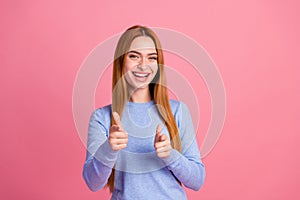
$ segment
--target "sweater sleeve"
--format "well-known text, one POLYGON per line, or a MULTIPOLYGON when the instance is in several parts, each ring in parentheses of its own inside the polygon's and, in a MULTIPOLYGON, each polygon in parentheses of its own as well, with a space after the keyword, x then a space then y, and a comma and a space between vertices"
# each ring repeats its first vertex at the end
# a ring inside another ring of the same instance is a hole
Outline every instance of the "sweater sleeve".
POLYGON ((109 177, 112 171, 112 168, 117 158, 117 152, 111 149, 109 145, 107 137, 109 133, 109 127, 106 126, 109 124, 107 117, 103 114, 104 110, 98 109, 92 113, 89 123, 87 149, 86 160, 83 167, 83 177, 88 187, 93 191, 97 191, 103 188, 107 183, 109 177))
POLYGON ((178 110, 175 114, 175 119, 177 123, 181 139, 182 147, 182 153, 181 153, 174 149, 171 150, 171 155, 167 158, 163 159, 167 166, 169 170, 171 170, 176 177, 182 183, 187 187, 196 191, 200 189, 204 182, 206 174, 204 164, 202 163, 197 143, 197 141, 191 116, 189 111, 186 105, 182 102, 180 102, 178 110))

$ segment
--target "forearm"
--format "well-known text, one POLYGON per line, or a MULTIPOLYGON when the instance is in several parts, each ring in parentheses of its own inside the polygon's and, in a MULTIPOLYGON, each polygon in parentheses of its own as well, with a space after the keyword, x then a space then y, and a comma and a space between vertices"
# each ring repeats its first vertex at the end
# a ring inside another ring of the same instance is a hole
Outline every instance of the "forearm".
POLYGON ((173 172, 173 173, 179 181, 187 187, 194 190, 199 190, 203 184, 206 175, 205 170, 205 168, 202 162, 190 158, 190 159, 184 156, 176 150, 172 149, 171 154, 169 158, 163 160, 167 165, 169 170, 173 172))
POLYGON ((113 167, 117 157, 117 152, 113 151, 109 146, 108 141, 105 141, 99 148, 94 155, 89 156, 85 163, 84 162, 83 172, 83 176, 85 181, 88 186, 92 191, 96 191, 102 189, 107 183, 107 181, 112 171, 112 167, 113 167))
POLYGON ((84 165, 83 174, 84 179, 86 183, 90 190, 95 191, 97 191, 101 189, 105 186, 110 175, 112 170, 111 168, 104 165, 99 161, 95 158, 93 158, 91 159, 86 161, 84 165))

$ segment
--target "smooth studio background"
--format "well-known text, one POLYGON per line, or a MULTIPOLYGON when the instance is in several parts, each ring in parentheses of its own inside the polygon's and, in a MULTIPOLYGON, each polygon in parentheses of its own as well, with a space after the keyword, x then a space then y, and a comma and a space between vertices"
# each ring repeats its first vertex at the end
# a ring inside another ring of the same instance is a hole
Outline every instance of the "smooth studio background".
MULTIPOLYGON (((85 158, 85 149, 76 131, 72 114, 72 89, 78 71, 82 62, 95 46, 109 37, 124 30, 131 25, 140 24, 150 26, 167 28, 179 31, 193 38, 207 50, 219 68, 225 85, 227 96, 227 115, 225 125, 220 139, 211 153, 203 159, 207 172, 207 179, 202 189, 198 192, 188 191, 189 199, 235 199, 252 200, 299 199, 300 157, 299 149, 300 111, 299 24, 299 2, 290 0, 284 1, 186 1, 182 2, 166 1, 65 1, 0 1, 0 60, 1 72, 0 85, 1 89, 0 108, 1 112, 0 169, 0 199, 10 200, 21 199, 41 199, 45 200, 74 199, 109 199, 108 191, 90 192, 81 177, 83 163, 85 158)), ((97 91, 96 102, 101 105, 101 91, 97 91)))

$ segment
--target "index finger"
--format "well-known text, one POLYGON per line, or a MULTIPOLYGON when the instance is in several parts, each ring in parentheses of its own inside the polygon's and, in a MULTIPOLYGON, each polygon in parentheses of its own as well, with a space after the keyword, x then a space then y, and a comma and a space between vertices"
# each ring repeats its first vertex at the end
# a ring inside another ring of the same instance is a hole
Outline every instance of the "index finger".
POLYGON ((155 142, 155 143, 158 142, 159 142, 161 134, 162 128, 161 124, 158 124, 156 128, 155 142))
POLYGON ((162 130, 162 125, 160 124, 158 124, 156 128, 156 134, 160 134, 162 130))
POLYGON ((115 120, 117 127, 118 125, 121 130, 123 130, 123 129, 120 118, 119 114, 116 112, 111 113, 113 114, 114 122, 115 120))

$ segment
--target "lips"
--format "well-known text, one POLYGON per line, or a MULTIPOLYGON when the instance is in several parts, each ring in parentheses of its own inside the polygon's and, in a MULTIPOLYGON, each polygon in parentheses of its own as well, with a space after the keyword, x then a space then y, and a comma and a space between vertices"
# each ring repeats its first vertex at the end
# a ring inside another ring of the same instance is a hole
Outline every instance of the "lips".
POLYGON ((134 76, 141 78, 146 77, 147 77, 151 74, 150 73, 140 72, 132 72, 134 76))

